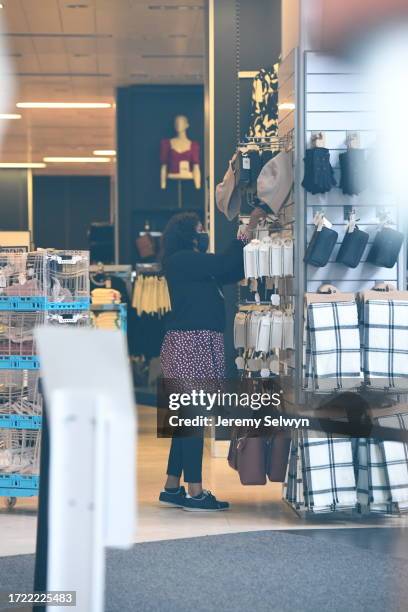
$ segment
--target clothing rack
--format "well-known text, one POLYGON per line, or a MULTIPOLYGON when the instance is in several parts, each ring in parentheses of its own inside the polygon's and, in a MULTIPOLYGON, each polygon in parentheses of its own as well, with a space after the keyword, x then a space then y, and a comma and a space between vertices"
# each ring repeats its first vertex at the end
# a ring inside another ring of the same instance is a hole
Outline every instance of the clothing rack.
POLYGON ((121 279, 126 283, 126 287, 129 295, 131 295, 132 285, 132 267, 129 265, 115 265, 107 264, 99 263, 101 264, 91 265, 89 268, 91 281, 97 285, 98 283, 95 278, 98 275, 105 276, 108 278, 114 276, 121 279))
MULTIPOLYGON (((357 196, 346 196, 336 187, 324 195, 315 195, 305 192, 301 185, 303 177, 305 149, 311 146, 315 135, 320 133, 323 145, 329 150, 337 184, 339 184, 338 154, 347 147, 350 133, 358 130, 360 145, 364 149, 375 143, 376 131, 372 113, 361 108, 354 66, 346 71, 342 62, 342 98, 349 112, 341 112, 327 108, 327 82, 334 82, 340 69, 337 61, 320 52, 301 52, 296 48, 281 64, 280 74, 285 74, 285 79, 279 87, 293 92, 293 106, 279 112, 279 137, 292 133, 294 169, 294 185, 293 200, 287 204, 280 217, 281 223, 292 223, 295 249, 294 256, 294 277, 279 290, 294 301, 295 321, 295 347, 292 364, 283 356, 281 365, 286 365, 287 376, 282 378, 282 388, 288 404, 305 413, 314 407, 320 407, 330 398, 338 396, 337 392, 304 388, 304 296, 306 292, 316 293, 322 284, 336 285, 338 291, 352 294, 369 289, 378 282, 392 283, 400 290, 406 288, 406 249, 402 248, 397 265, 391 269, 379 268, 365 262, 366 252, 357 268, 346 268, 334 260, 344 236, 346 222, 353 209, 359 219, 359 228, 368 233, 370 246, 385 214, 392 227, 404 231, 397 201, 392 194, 381 194, 369 188, 357 196), (339 235, 333 254, 325 267, 317 268, 304 263, 305 252, 314 230, 313 218, 318 211, 323 211, 339 235)), ((320 441, 322 450, 329 435, 321 433, 319 438, 313 438, 306 429, 293 435, 289 466, 284 491, 285 501, 301 516, 315 513, 325 495, 321 489, 331 492, 329 471, 336 473, 337 461, 330 459, 325 466, 305 466, 304 462, 309 461, 313 444, 320 441)), ((353 439, 342 438, 333 434, 331 438, 344 452, 341 459, 352 480, 357 473, 359 478, 371 470, 373 465, 365 465, 361 458, 367 451, 373 460, 387 466, 387 443, 382 443, 383 459, 377 442, 369 438, 353 439)), ((350 515, 357 512, 402 512, 404 508, 395 503, 374 504, 368 499, 366 508, 362 508, 360 496, 347 498, 346 490, 338 496, 344 503, 343 510, 350 515)), ((327 505, 327 499, 321 504, 327 517, 339 512, 340 504, 327 505)), ((384 402, 397 401, 401 394, 395 393, 383 393, 384 402)), ((361 482, 356 481, 356 491, 361 489, 361 482)), ((377 390, 369 392, 380 396, 381 392, 377 390)), ((405 459, 401 458, 400 462, 403 469, 405 459)))
POLYGON ((278 151, 283 149, 288 150, 292 148, 293 144, 293 131, 291 131, 286 134, 282 136, 260 137, 246 137, 245 140, 239 142, 237 146, 240 147, 245 147, 249 145, 257 145, 261 149, 263 148, 278 151))
POLYGON ((135 269, 136 275, 142 274, 145 275, 162 275, 162 266, 160 262, 151 262, 149 263, 135 263, 135 269))

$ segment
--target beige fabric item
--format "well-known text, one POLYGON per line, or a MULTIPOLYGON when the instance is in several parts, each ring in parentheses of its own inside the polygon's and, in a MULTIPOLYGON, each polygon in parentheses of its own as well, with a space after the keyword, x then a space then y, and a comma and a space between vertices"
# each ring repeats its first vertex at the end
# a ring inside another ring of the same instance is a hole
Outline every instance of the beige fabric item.
POLYGON ((134 287, 132 299, 132 307, 136 309, 138 315, 140 316, 144 313, 149 314, 156 314, 163 315, 171 310, 170 298, 167 283, 164 277, 156 276, 144 276, 143 274, 137 277, 134 287))
POLYGON ((287 200, 291 192, 293 181, 292 156, 290 152, 285 151, 281 151, 264 165, 257 179, 257 194, 260 200, 269 206, 276 215, 287 200))
POLYGON ((239 188, 236 186, 234 166, 237 156, 236 152, 229 162, 228 168, 221 183, 216 186, 215 196, 217 208, 226 216, 228 220, 232 220, 239 214, 241 201, 239 188))

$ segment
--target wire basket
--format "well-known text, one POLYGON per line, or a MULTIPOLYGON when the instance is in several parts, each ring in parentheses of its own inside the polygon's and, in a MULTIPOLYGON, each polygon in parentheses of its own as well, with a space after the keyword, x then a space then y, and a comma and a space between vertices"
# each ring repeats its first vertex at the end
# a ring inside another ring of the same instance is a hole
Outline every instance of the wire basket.
POLYGON ((33 312, 22 312, 0 311, 0 357, 9 356, 35 356, 34 331, 35 327, 44 324, 45 320, 45 311, 33 312))
POLYGON ((42 414, 42 396, 39 389, 39 372, 31 370, 0 370, 0 415, 9 415, 30 416, 42 414))
POLYGON ((89 308, 90 281, 89 280, 89 252, 85 251, 48 251, 47 258, 47 285, 49 308, 55 308, 59 305, 71 305, 71 308, 89 308))
POLYGON ((41 435, 41 431, 10 429, 2 429, 0 432, 0 474, 14 473, 23 474, 38 474, 39 470, 40 447, 41 435))
POLYGON ((51 311, 47 313, 46 322, 47 325, 58 326, 62 325, 68 327, 73 325, 76 327, 85 327, 90 325, 91 323, 90 313, 88 311, 74 310, 66 310, 59 312, 55 311, 51 311))
POLYGON ((46 267, 47 261, 45 252, 21 253, 4 253, 0 252, 0 308, 7 308, 9 303, 17 301, 20 299, 29 301, 33 298, 38 298, 45 301, 46 295, 46 267))

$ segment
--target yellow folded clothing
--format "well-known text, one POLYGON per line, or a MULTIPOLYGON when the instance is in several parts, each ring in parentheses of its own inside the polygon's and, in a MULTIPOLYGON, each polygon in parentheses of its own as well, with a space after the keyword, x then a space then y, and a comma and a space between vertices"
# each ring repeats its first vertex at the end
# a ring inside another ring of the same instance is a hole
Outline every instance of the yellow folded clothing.
POLYGON ((91 292, 92 304, 101 304, 120 303, 121 299, 121 295, 120 292, 114 289, 102 288, 95 289, 91 292))

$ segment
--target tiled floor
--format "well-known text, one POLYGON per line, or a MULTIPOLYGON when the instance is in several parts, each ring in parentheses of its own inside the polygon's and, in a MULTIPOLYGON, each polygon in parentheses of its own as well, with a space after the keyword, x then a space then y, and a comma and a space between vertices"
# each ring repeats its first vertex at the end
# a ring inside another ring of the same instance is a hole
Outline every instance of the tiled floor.
MULTIPOLYGON (((265 486, 255 487, 241 487, 237 474, 230 469, 225 459, 210 457, 209 442, 206 446, 204 465, 205 469, 205 486, 215 492, 218 497, 230 501, 232 507, 229 512, 217 513, 187 513, 181 510, 162 507, 157 503, 157 496, 163 484, 169 444, 169 440, 157 439, 155 432, 155 409, 140 406, 138 413, 139 425, 138 448, 138 520, 135 538, 136 542, 200 536, 214 534, 264 530, 355 528, 384 527, 404 527, 408 525, 408 517, 400 518, 386 518, 331 520, 326 517, 316 517, 312 520, 300 518, 285 504, 281 501, 281 485, 269 483, 265 486)), ((36 499, 19 499, 16 508, 11 512, 0 509, 0 556, 30 553, 35 550, 36 510, 36 499)))

